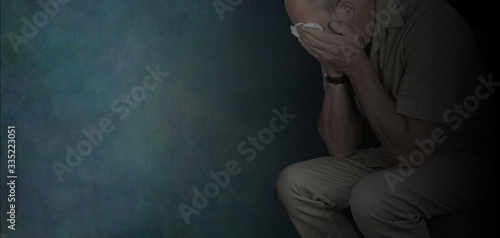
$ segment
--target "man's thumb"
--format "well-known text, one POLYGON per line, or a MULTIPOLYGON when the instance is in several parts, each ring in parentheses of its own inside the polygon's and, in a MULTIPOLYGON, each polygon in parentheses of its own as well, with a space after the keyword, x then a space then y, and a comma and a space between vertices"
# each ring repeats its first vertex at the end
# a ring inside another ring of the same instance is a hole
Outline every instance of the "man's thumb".
POLYGON ((330 21, 329 24, 330 29, 334 32, 341 35, 344 35, 345 33, 342 26, 341 27, 341 23, 336 21, 330 21))

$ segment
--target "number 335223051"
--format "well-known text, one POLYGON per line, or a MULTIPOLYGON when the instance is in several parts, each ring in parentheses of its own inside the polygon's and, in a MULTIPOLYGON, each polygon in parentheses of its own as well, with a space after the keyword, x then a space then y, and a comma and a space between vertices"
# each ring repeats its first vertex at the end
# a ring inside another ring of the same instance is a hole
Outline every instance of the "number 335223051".
POLYGON ((8 155, 8 169, 15 169, 15 152, 16 154, 15 144, 16 140, 15 139, 15 130, 13 127, 9 127, 8 132, 8 139, 7 143, 8 149, 7 153, 8 155))

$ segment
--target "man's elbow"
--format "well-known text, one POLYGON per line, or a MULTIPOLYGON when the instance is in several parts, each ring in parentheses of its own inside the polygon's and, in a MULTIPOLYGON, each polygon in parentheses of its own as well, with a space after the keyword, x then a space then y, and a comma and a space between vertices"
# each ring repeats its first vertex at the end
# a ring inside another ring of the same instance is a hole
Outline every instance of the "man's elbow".
POLYGON ((320 137, 326 145, 329 155, 334 158, 347 158, 353 155, 356 149, 361 141, 361 131, 357 128, 353 128, 352 130, 348 130, 339 132, 335 132, 331 130, 328 130, 328 126, 320 122, 318 124, 318 128, 320 137))
POLYGON ((329 156, 333 158, 347 158, 351 157, 354 153, 354 150, 350 151, 334 151, 330 152, 329 150, 329 156))
POLYGON ((338 145, 334 145, 326 143, 328 151, 330 157, 337 158, 347 158, 351 157, 354 153, 355 151, 355 147, 351 145, 343 145, 345 146, 338 145))

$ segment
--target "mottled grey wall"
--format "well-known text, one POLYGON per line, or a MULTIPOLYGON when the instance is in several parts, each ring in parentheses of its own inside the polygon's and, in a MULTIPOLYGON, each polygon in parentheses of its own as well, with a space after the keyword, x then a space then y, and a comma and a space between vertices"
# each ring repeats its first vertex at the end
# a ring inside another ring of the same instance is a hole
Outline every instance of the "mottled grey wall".
POLYGON ((325 155, 326 151, 317 134, 316 121, 322 101, 321 75, 318 63, 304 51, 289 29, 290 23, 282 1, 192 0, 137 1, 99 0, 41 0, 52 4, 43 9, 36 1, 20 0, 2 0, 1 5, 1 215, 1 237, 292 237, 297 237, 294 229, 279 209, 273 197, 273 183, 279 172, 290 163, 325 155), (8 202, 7 126, 16 126, 15 202, 8 202), (15 204, 16 231, 8 229, 9 204, 15 204), (178 206, 189 215, 187 224, 178 206), (224 12, 217 12, 214 3, 224 12))

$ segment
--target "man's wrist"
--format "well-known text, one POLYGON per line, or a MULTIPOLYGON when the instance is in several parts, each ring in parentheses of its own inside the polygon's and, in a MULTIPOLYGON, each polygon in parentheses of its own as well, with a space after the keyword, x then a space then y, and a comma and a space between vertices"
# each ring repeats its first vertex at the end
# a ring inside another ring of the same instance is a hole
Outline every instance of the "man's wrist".
POLYGON ((337 70, 333 69, 329 69, 327 68, 325 72, 327 74, 331 77, 341 77, 345 74, 337 70))
POLYGON ((348 75, 342 74, 337 77, 333 77, 326 72, 325 73, 323 77, 323 80, 328 83, 331 84, 335 85, 342 84, 347 84, 349 80, 347 76, 348 75))
POLYGON ((358 60, 357 66, 349 70, 344 72, 344 74, 348 75, 349 78, 356 78, 359 74, 363 74, 364 70, 374 69, 373 68, 370 59, 367 57, 363 57, 362 59, 358 60))

